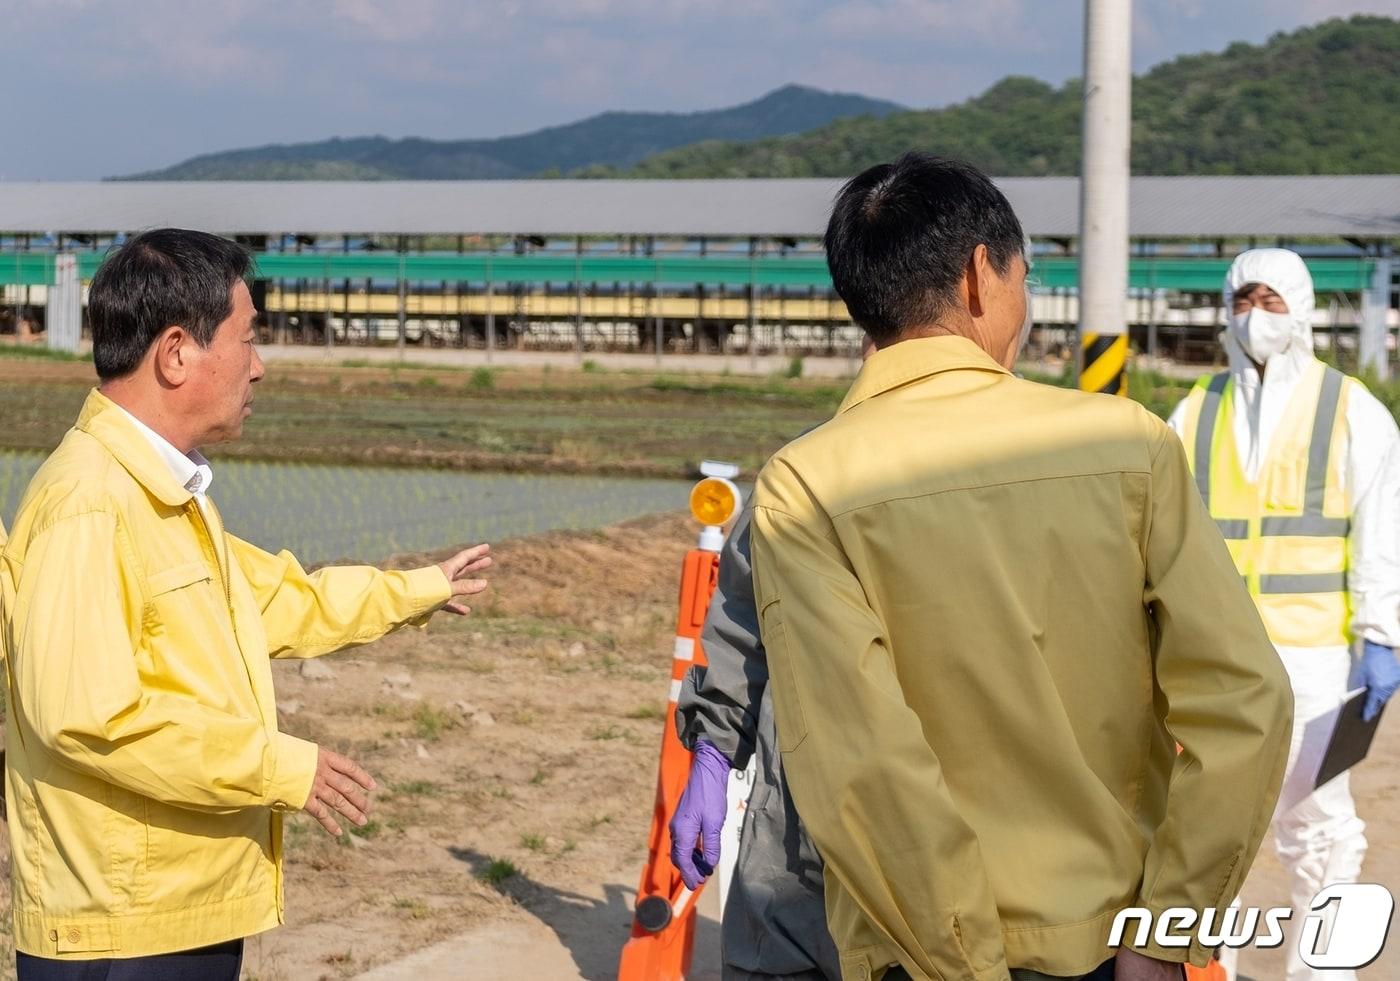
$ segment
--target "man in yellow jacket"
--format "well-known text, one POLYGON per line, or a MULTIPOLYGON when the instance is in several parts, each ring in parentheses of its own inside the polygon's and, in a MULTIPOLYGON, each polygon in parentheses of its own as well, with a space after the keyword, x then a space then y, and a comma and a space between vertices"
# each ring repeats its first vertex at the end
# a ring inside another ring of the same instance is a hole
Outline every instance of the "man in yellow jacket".
POLYGON ((828 919, 846 981, 885 977, 979 981, 1061 978, 1178 981, 1184 960, 1204 966, 1212 952, 1191 927, 1176 921, 1116 952, 1108 943, 1125 909, 1211 911, 1217 925, 1252 863, 1273 808, 1288 751, 1292 701, 1288 679, 1222 540, 1196 491, 1181 444, 1164 423, 1133 402, 1021 381, 1010 374, 1027 322, 1022 230, 1006 199, 982 173, 956 162, 913 154, 855 177, 837 199, 825 240, 835 287, 876 346, 833 420, 781 449, 760 474, 754 500, 753 570, 783 763, 795 804, 824 860, 828 919))
POLYGON ((138 235, 108 258, 93 281, 88 302, 99 388, 90 394, 74 427, 33 478, 0 557, 0 632, 8 678, 7 750, 14 936, 21 980, 237 979, 244 938, 284 921, 281 829, 285 812, 305 809, 334 835, 344 820, 363 825, 373 779, 352 760, 278 730, 269 657, 311 657, 373 640, 406 623, 423 623, 439 607, 465 614, 462 599, 487 587, 476 575, 490 564, 488 545, 465 550, 441 565, 400 573, 353 566, 307 574, 290 553, 269 554, 227 533, 208 490, 214 472, 196 447, 238 437, 264 369, 255 349, 247 251, 203 232, 164 229, 138 235))

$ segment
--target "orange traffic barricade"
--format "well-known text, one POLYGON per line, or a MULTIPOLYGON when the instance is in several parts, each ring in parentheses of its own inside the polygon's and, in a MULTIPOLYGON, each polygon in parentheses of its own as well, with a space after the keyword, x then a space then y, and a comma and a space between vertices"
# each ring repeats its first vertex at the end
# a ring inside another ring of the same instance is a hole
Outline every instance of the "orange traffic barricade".
POLYGON ((1198 968, 1187 965, 1186 974, 1188 981, 1227 981, 1228 976, 1222 964, 1217 960, 1212 960, 1206 968, 1198 968))
POLYGON ((683 680, 691 666, 706 664, 699 638, 717 582, 722 533, 720 529, 739 508, 741 494, 727 478, 737 474, 737 468, 706 463, 701 470, 708 475, 691 492, 691 511, 705 527, 697 547, 689 551, 683 560, 667 714, 662 733, 658 778, 648 842, 648 858, 641 875, 630 936, 621 952, 618 981, 683 981, 690 967, 696 920, 696 900, 704 885, 693 892, 686 888, 671 861, 669 823, 688 780, 693 755, 681 743, 672 724, 683 680))

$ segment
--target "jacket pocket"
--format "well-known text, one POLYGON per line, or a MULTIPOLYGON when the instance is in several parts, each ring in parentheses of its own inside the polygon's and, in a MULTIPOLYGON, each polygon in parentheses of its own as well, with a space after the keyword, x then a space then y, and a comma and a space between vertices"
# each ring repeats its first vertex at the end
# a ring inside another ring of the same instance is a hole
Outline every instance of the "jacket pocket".
POLYGON ((864 946, 841 952, 839 958, 841 973, 844 981, 870 981, 874 978, 883 976, 888 965, 884 958, 882 949, 877 946, 864 946), (875 962, 879 961, 878 967, 875 962))
MULTIPOLYGON (((151 637, 163 636, 171 626, 198 616, 197 611, 207 608, 213 595, 213 573, 203 561, 186 562, 148 573, 147 582, 148 597, 144 614, 145 632, 151 637)), ((223 605, 220 595, 219 606, 223 605)))
POLYGON ((176 565, 148 575, 147 583, 152 599, 168 592, 201 582, 212 581, 213 575, 203 561, 195 561, 176 565))
POLYGON ((761 612, 762 639, 766 650, 771 679, 780 682, 771 686, 774 704, 779 750, 784 753, 796 751, 807 737, 808 729, 788 648, 780 601, 772 601, 761 612))

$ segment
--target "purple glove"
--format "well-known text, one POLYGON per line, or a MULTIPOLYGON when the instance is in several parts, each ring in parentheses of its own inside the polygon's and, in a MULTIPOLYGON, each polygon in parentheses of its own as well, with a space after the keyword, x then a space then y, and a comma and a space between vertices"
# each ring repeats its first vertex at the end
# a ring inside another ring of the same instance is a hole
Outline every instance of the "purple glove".
POLYGON ((1368 640, 1364 642, 1363 655, 1359 666, 1362 684, 1367 688, 1367 696, 1363 711, 1363 722, 1374 719, 1400 686, 1400 666, 1392 648, 1368 640))
POLYGON ((670 823, 672 863, 678 870, 686 887, 694 891, 712 873, 719 860, 721 830, 728 810, 727 787, 731 762, 708 741, 700 740, 694 753, 689 779, 670 823))

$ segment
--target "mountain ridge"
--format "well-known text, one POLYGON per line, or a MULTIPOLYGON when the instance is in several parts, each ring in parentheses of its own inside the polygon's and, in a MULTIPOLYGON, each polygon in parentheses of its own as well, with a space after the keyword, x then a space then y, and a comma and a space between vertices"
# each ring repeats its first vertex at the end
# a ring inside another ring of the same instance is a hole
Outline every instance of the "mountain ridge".
POLYGON ((166 168, 118 178, 122 180, 337 179, 490 179, 553 176, 596 166, 628 167, 660 151, 714 139, 756 138, 806 131, 840 118, 866 115, 877 116, 905 110, 897 104, 850 93, 837 93, 789 84, 741 105, 695 112, 649 112, 607 111, 570 123, 505 137, 469 140, 433 140, 417 137, 396 139, 380 136, 334 138, 306 143, 261 145, 200 155, 166 168))
MULTIPOLYGON (((1400 164, 1400 126, 1395 126, 1395 106, 1400 105, 1400 19, 1360 14, 1349 19, 1336 18, 1289 33, 1278 33, 1260 46, 1237 41, 1219 52, 1182 56, 1155 66, 1133 80, 1133 173, 1142 175, 1319 174, 1395 173, 1400 164)), ((659 178, 846 177, 915 148, 964 159, 997 176, 1069 176, 1079 173, 1082 82, 1076 78, 1057 88, 1036 78, 1009 75, 980 95, 949 107, 892 114, 883 118, 839 120, 806 133, 742 142, 712 141, 658 154, 627 169, 592 167, 577 176, 659 178)))

